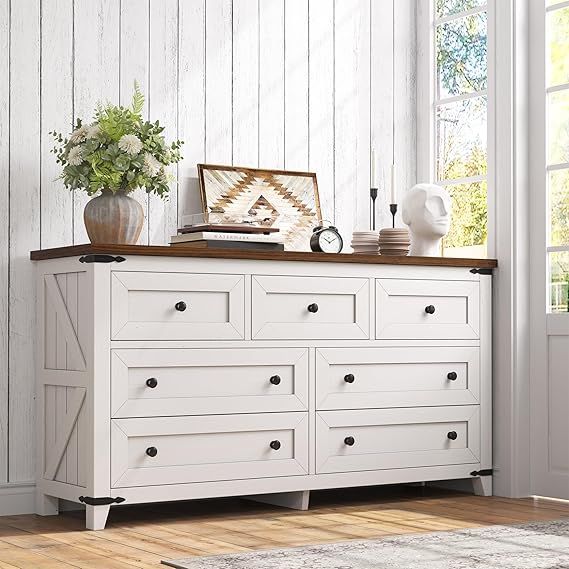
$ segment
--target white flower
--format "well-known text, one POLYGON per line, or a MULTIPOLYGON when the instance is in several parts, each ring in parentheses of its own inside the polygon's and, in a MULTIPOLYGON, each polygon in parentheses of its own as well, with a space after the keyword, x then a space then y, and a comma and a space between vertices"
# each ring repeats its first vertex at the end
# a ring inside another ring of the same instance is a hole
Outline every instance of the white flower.
POLYGON ((75 146, 70 149, 67 160, 70 165, 75 166, 79 166, 83 161, 83 148, 80 146, 75 146))
POLYGON ((168 184, 174 181, 175 177, 174 176, 171 172, 167 171, 162 167, 159 174, 159 181, 165 184, 168 184))
POLYGON ((98 123, 93 123, 93 124, 87 127, 86 134, 86 139, 92 139, 97 137, 100 133, 100 127, 98 123))
POLYGON ((118 143, 118 147, 122 150, 128 154, 133 155, 137 154, 142 150, 143 144, 137 136, 130 134, 128 134, 121 137, 118 143))
POLYGON ((149 153, 145 153, 144 157, 143 170, 144 174, 150 177, 154 177, 160 171, 161 165, 159 161, 155 159, 155 157, 149 153))
POLYGON ((88 128, 88 126, 84 125, 78 128, 72 132, 69 139, 71 143, 76 144, 82 142, 86 139, 88 128))

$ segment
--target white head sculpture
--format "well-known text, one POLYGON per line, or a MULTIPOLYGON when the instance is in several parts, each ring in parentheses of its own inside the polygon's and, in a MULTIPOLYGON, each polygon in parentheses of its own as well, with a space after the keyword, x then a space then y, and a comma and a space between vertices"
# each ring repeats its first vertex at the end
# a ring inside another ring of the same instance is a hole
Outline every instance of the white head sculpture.
POLYGON ((440 256, 440 241, 448 232, 450 228, 451 206, 451 200, 449 194, 442 187, 431 184, 418 184, 409 190, 404 197, 402 205, 402 221, 409 226, 411 237, 411 243, 410 256, 440 256))

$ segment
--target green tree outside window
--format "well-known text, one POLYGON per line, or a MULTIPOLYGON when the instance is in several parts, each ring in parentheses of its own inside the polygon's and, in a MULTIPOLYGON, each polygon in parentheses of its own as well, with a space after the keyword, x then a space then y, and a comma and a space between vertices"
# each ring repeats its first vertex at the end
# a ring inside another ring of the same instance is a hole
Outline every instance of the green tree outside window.
MULTIPOLYGON (((438 89, 439 96, 444 98, 483 91, 487 88, 487 13, 482 12, 437 25, 436 32, 438 89)), ((487 185, 485 181, 468 184, 447 185, 453 205, 451 230, 444 241, 445 248, 465 247, 485 244, 487 239, 487 185)), ((463 121, 467 131, 460 133, 449 127, 442 138, 439 130, 439 161, 438 176, 442 181, 486 174, 487 168, 486 135, 482 137, 476 129, 468 127, 470 117, 463 121), (468 145, 463 146, 466 138, 468 145)), ((437 0, 436 7, 438 16, 453 14, 481 6, 483 2, 479 0, 437 0)), ((484 114, 485 125, 486 103, 477 105, 477 101, 483 101, 481 97, 464 106, 464 112, 484 114)), ((439 125, 446 120, 444 111, 439 118, 439 125)))

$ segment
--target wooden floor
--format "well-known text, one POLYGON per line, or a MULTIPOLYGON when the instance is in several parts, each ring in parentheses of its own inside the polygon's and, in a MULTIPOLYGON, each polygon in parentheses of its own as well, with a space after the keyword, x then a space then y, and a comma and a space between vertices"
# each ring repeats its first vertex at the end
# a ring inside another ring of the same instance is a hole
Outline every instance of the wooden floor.
POLYGON ((392 535, 560 519, 569 517, 569 504, 547 500, 486 498, 437 490, 411 487, 384 487, 312 493, 310 511, 300 512, 234 499, 124 507, 112 509, 107 529, 101 532, 84 531, 83 518, 78 512, 66 513, 56 517, 42 518, 31 515, 0 517, 0 568, 50 569, 75 567, 109 569, 158 568, 162 559, 218 554, 356 539, 369 539, 392 535))

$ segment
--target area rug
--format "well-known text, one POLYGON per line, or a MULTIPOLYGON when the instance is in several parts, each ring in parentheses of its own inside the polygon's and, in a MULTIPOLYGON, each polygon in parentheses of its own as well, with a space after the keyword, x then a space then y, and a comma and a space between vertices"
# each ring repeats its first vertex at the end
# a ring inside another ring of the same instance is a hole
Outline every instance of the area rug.
POLYGON ((166 565, 180 569, 569 569, 569 519, 559 521, 511 526, 496 526, 466 530, 410 535, 373 540, 345 542, 285 549, 256 551, 249 553, 162 561, 166 565))

